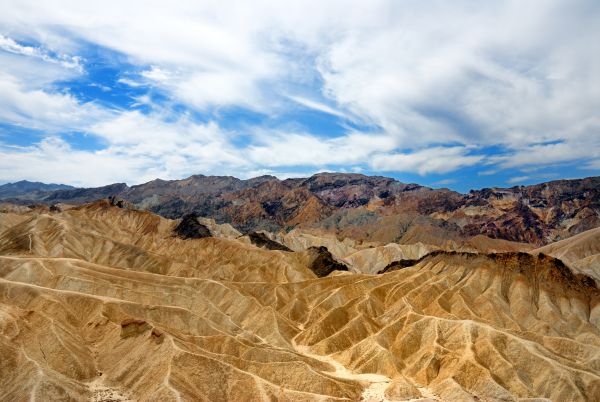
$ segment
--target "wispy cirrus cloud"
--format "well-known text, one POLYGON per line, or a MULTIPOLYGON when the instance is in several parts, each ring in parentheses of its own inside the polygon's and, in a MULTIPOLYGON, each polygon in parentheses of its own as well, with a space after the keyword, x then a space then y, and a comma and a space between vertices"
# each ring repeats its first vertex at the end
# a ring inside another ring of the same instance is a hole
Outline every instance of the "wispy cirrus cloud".
POLYGON ((330 106, 323 103, 319 102, 299 96, 289 96, 289 99, 307 108, 315 110, 324 113, 339 117, 344 119, 348 119, 350 118, 347 114, 336 109, 330 106))
POLYGON ((7 123, 34 129, 42 130, 46 133, 79 130, 86 130, 93 122, 107 118, 115 112, 97 106, 92 103, 83 103, 71 94, 62 92, 50 92, 43 89, 28 88, 24 83, 15 77, 0 72, 0 119, 3 123, 7 123))
POLYGON ((81 72, 83 70, 81 57, 77 56, 72 56, 65 54, 51 52, 41 47, 37 47, 22 45, 18 43, 14 40, 1 34, 0 35, 0 49, 12 53, 32 57, 38 58, 46 62, 57 64, 65 68, 71 69, 75 69, 81 72))

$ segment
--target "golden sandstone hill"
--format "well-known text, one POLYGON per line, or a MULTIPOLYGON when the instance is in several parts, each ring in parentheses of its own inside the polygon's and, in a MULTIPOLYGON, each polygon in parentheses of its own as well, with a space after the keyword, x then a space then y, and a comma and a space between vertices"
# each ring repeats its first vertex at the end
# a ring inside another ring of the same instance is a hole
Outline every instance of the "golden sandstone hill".
POLYGON ((460 243, 358 244, 319 232, 260 233, 243 236, 230 226, 188 216, 181 221, 169 220, 150 213, 114 206, 115 202, 100 201, 76 207, 46 208, 3 207, 0 218, 0 400, 181 401, 360 401, 442 400, 447 401, 600 401, 600 292, 591 276, 598 278, 598 231, 590 231, 536 251, 529 245, 476 236, 460 243), (585 270, 573 267, 586 259, 585 270))

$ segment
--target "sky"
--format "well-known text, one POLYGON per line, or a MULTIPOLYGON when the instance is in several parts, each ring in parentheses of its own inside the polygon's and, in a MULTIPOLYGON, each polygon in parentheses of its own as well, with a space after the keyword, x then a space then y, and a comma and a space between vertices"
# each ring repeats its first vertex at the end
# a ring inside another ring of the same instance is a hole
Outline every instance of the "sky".
POLYGON ((425 0, 303 1, 132 1, 0 0, 0 183, 27 180, 96 187, 116 182, 139 184, 156 178, 179 179, 195 174, 224 175, 247 178, 268 174, 281 178, 304 177, 322 171, 352 172, 393 177, 401 181, 465 191, 474 188, 522 185, 564 178, 600 175, 600 4, 597 0, 439 1, 425 0))

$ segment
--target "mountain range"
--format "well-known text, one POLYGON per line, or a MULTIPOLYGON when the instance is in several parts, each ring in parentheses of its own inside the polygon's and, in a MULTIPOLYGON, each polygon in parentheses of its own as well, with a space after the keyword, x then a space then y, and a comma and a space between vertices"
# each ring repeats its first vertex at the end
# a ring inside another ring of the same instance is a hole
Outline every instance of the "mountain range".
POLYGON ((174 220, 192 211, 200 216, 210 217, 221 223, 229 223, 244 233, 261 230, 276 232, 280 230, 288 231, 295 227, 335 233, 339 238, 350 238, 358 241, 382 243, 397 242, 407 244, 418 242, 440 245, 447 243, 458 244, 476 235, 483 235, 490 238, 540 245, 551 243, 600 226, 600 176, 571 180, 560 180, 529 186, 519 186, 508 188, 487 188, 463 194, 446 189, 433 189, 415 184, 406 184, 390 178, 357 174, 321 173, 310 177, 280 180, 272 176, 262 176, 247 180, 226 176, 211 176, 195 175, 182 180, 156 180, 134 186, 118 183, 96 188, 65 188, 61 185, 47 185, 25 182, 0 186, 0 199, 21 204, 80 204, 111 196, 119 197, 139 209, 150 211, 174 220))
POLYGON ((11 198, 19 198, 24 197, 29 200, 38 199, 43 199, 47 194, 57 190, 75 189, 71 186, 62 184, 47 184, 39 182, 32 182, 25 180, 16 182, 0 185, 0 199, 11 198))

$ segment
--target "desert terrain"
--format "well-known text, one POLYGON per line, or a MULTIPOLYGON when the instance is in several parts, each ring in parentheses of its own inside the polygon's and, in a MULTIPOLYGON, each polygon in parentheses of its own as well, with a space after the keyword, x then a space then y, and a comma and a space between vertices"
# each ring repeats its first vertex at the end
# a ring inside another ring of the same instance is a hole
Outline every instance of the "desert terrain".
POLYGON ((600 303, 599 276, 600 232, 595 228, 544 247, 478 235, 449 244, 417 242, 369 243, 300 227, 290 231, 242 233, 233 226, 191 214, 175 221, 130 206, 113 198, 80 205, 38 206, 3 204, 0 220, 0 400, 181 401, 270 400, 293 401, 592 401, 600 399, 600 303))

